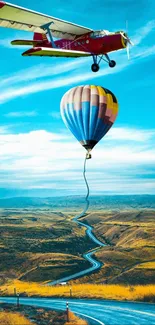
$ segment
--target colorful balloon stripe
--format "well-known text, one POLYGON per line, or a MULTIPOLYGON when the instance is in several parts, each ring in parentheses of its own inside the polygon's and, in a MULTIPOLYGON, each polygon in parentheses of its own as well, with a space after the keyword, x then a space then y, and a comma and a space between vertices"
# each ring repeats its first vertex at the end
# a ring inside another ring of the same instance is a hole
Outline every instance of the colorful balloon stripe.
POLYGON ((65 93, 61 101, 61 114, 65 124, 70 130, 77 139, 86 149, 90 151, 101 139, 109 130, 113 124, 117 116, 118 112, 118 103, 116 98, 114 94, 109 90, 100 86, 90 85, 84 86, 78 86, 71 89, 65 93))

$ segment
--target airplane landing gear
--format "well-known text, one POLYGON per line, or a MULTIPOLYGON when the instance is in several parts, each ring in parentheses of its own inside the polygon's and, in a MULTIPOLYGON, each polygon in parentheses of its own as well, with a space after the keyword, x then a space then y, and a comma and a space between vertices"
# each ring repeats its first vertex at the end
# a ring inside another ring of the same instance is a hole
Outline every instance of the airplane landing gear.
POLYGON ((101 58, 98 63, 97 61, 97 55, 91 55, 93 56, 93 60, 94 62, 91 67, 91 70, 94 72, 98 72, 99 70, 99 64, 101 60, 101 58))
POLYGON ((113 68, 114 66, 115 68, 116 62, 113 60, 111 60, 109 63, 109 67, 113 68))
POLYGON ((116 62, 115 61, 110 59, 110 58, 106 53, 105 56, 109 65, 109 67, 113 68, 114 66, 115 68, 116 62))
POLYGON ((110 68, 111 68, 115 67, 116 63, 115 61, 110 59, 108 55, 106 54, 100 55, 102 56, 94 55, 92 54, 93 59, 94 63, 91 66, 91 70, 94 72, 98 72, 100 68, 99 65, 101 61, 102 60, 106 61, 108 64, 110 68), (106 59, 102 58, 105 56, 106 59), (96 59, 99 57, 99 60, 96 59))
POLYGON ((93 72, 98 72, 99 70, 99 65, 97 63, 93 63, 95 64, 92 64, 91 69, 93 72))

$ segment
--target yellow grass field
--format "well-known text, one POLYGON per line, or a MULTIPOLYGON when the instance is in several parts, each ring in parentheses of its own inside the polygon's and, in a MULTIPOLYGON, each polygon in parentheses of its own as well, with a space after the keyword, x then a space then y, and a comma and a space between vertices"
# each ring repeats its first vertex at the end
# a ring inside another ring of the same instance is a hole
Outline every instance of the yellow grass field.
POLYGON ((96 284, 73 284, 72 286, 66 285, 62 286, 48 286, 45 284, 40 284, 33 282, 24 282, 17 280, 15 280, 4 285, 0 287, 0 295, 6 296, 9 295, 14 295, 14 287, 21 295, 44 297, 70 297, 70 287, 72 290, 72 298, 89 298, 119 300, 119 301, 123 300, 134 301, 147 301, 151 302, 155 301, 155 285, 142 285, 128 286, 108 284, 102 284, 104 285, 96 284))
POLYGON ((33 323, 31 322, 19 313, 9 312, 0 312, 0 324, 3 325, 30 325, 34 324, 35 325, 34 321, 33 323))
POLYGON ((65 325, 88 325, 88 323, 84 320, 83 320, 76 316, 71 312, 69 310, 69 322, 66 322, 65 325))
POLYGON ((153 261, 154 262, 149 262, 143 263, 138 265, 137 268, 144 268, 151 269, 155 269, 155 262, 153 261))

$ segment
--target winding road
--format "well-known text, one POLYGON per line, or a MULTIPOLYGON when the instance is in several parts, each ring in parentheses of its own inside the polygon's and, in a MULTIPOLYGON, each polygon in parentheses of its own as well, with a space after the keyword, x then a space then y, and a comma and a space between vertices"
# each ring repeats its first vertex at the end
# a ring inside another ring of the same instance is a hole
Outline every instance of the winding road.
POLYGON ((62 278, 48 283, 48 285, 55 285, 63 282, 67 282, 73 279, 81 277, 87 274, 91 273, 96 270, 100 268, 102 268, 101 267, 103 263, 101 263, 93 258, 92 255, 94 255, 94 253, 102 247, 106 245, 98 240, 92 233, 93 227, 90 226, 78 220, 82 217, 85 216, 87 211, 89 207, 89 187, 86 176, 86 162, 88 158, 88 152, 84 160, 84 164, 83 175, 87 190, 86 196, 85 199, 85 207, 83 211, 78 215, 73 218, 72 221, 86 228, 86 233, 88 236, 98 247, 84 254, 83 253, 83 258, 87 260, 92 266, 82 271, 76 273, 72 275, 68 276, 62 278))
MULTIPOLYGON (((155 325, 155 305, 147 303, 128 302, 110 301, 105 300, 75 299, 67 299, 39 298, 20 298, 20 304, 27 305, 36 306, 44 308, 49 308, 53 310, 59 310, 63 311, 66 310, 66 302, 70 303, 69 304, 69 309, 76 314, 81 318, 86 319, 89 325, 155 325)), ((82 216, 84 212, 77 216, 73 220, 73 221, 86 228, 86 233, 99 247, 94 249, 90 252, 84 254, 83 257, 89 261, 93 265, 87 269, 67 277, 48 283, 51 285, 57 284, 66 281, 66 282, 72 279, 83 276, 101 267, 101 263, 95 260, 92 256, 101 246, 106 246, 102 243, 92 234, 92 227, 78 220, 82 216)), ((10 303, 14 304, 17 302, 17 298, 11 297, 0 297, 0 302, 10 303)))
POLYGON ((102 265, 99 261, 95 260, 92 256, 96 251, 100 249, 101 246, 106 246, 106 245, 98 240, 92 233, 93 227, 90 226, 78 220, 80 217, 84 216, 85 212, 85 209, 81 214, 75 217, 74 217, 72 221, 75 222, 81 226, 85 227, 86 229, 86 233, 91 240, 97 245, 100 247, 94 249, 87 253, 83 254, 83 257, 92 264, 92 266, 82 271, 76 273, 72 275, 68 276, 62 278, 48 283, 48 285, 55 285, 64 282, 70 281, 70 280, 84 276, 100 268, 102 265))
MULTIPOLYGON (((81 300, 73 299, 69 299, 69 309, 79 316, 79 317, 87 320, 89 325, 155 325, 155 305, 146 303, 122 302, 115 301, 97 300, 79 299, 81 300)), ((49 308, 53 310, 66 310, 66 299, 57 299, 35 298, 20 298, 20 304, 49 308)), ((16 303, 16 298, 0 297, 0 302, 16 303)))

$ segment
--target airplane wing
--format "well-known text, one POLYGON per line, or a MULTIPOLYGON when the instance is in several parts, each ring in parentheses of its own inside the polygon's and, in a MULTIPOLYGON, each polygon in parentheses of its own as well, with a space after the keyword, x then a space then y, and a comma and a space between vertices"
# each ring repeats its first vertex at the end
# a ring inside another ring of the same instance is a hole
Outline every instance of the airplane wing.
POLYGON ((92 30, 88 28, 65 21, 59 19, 54 17, 50 16, 21 7, 5 2, 0 1, 0 27, 6 27, 16 29, 33 32, 42 33, 46 33, 41 26, 51 22, 50 29, 54 37, 58 38, 73 39, 78 36, 91 32, 92 30))
POLYGON ((41 44, 44 42, 41 40, 36 41, 34 40, 14 40, 10 42, 12 43, 10 44, 15 45, 28 45, 29 46, 30 45, 35 46, 39 44, 40 43, 41 44))
POLYGON ((91 53, 79 51, 68 50, 55 48, 48 48, 44 47, 42 48, 36 47, 33 48, 28 50, 23 53, 22 56, 40 56, 57 57, 71 57, 75 58, 80 57, 84 57, 91 56, 91 53))

